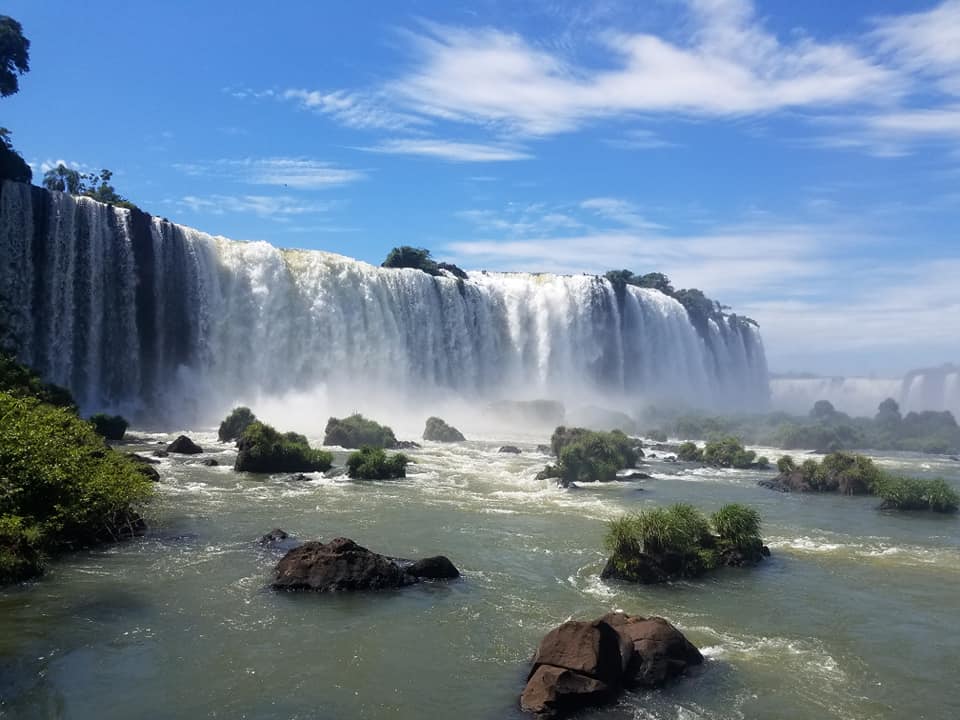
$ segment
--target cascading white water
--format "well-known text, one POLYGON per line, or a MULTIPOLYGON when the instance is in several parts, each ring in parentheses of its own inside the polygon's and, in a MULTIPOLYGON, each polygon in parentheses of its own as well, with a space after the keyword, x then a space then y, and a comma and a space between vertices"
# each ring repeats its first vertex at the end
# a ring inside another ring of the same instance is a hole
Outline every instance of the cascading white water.
POLYGON ((90 200, 6 182, 0 198, 0 295, 5 299, 8 328, 17 341, 21 358, 50 380, 68 386, 86 409, 107 408, 173 415, 189 406, 223 403, 244 393, 278 394, 326 383, 365 389, 388 388, 416 393, 451 392, 466 398, 600 397, 624 408, 657 401, 725 409, 763 408, 768 394, 766 362, 759 334, 751 324, 730 319, 712 320, 698 333, 681 304, 658 291, 629 287, 619 293, 607 280, 595 277, 473 272, 467 280, 431 276, 413 269, 383 269, 331 253, 279 249, 262 242, 237 242, 209 235, 140 213, 108 207, 90 200))

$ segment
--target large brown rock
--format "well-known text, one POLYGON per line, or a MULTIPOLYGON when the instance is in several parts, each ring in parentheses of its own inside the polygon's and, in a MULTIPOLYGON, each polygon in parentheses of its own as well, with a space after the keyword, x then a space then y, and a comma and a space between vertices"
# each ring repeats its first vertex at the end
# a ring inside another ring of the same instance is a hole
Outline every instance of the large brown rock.
POLYGON ((534 657, 531 677, 540 665, 548 665, 568 669, 616 685, 622 676, 630 659, 632 649, 610 625, 602 620, 592 621, 569 621, 550 631, 542 640, 534 657))
POLYGON ((564 715, 584 707, 603 704, 613 698, 615 694, 613 688, 601 681, 564 668, 541 664, 534 672, 521 695, 521 709, 525 712, 533 713, 539 718, 552 718, 564 715))
POLYGON ((272 587, 279 590, 308 590, 320 592, 335 592, 397 588, 416 583, 423 579, 446 579, 460 577, 457 568, 445 556, 437 556, 414 563, 408 560, 396 560, 371 551, 346 538, 339 537, 327 543, 312 541, 290 550, 278 563, 272 587))
POLYGON ((626 671, 623 683, 629 687, 641 687, 650 688, 659 687, 668 681, 685 673, 690 666, 703 664, 703 657, 699 651, 681 632, 665 619, 658 617, 645 618, 618 613, 611 613, 602 618, 632 645, 632 656, 626 671))
POLYGON ((337 538, 326 544, 316 541, 308 542, 288 552, 278 563, 273 588, 287 590, 309 590, 321 592, 333 592, 397 588, 414 583, 416 579, 387 557, 373 552, 346 538, 337 538))
POLYGON ((542 718, 557 718, 584 707, 598 705, 613 700, 624 687, 656 688, 685 673, 689 667, 703 663, 702 655, 676 628, 663 618, 646 618, 618 613, 611 613, 592 622, 570 620, 549 632, 541 642, 535 655, 527 684, 521 696, 521 709, 542 718))

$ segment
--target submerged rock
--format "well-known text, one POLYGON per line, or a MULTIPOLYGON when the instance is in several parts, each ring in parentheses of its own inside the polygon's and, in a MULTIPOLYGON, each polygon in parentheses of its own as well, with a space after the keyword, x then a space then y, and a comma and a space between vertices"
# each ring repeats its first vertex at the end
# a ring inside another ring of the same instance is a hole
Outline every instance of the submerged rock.
POLYGON ((559 718, 586 707, 601 705, 614 700, 624 688, 656 688, 683 674, 691 667, 703 663, 703 657, 681 632, 664 619, 657 617, 647 618, 619 613, 611 613, 594 621, 569 621, 550 631, 541 642, 535 655, 527 683, 520 698, 521 709, 540 718, 559 718))
POLYGON ((500 447, 498 451, 500 453, 517 454, 521 454, 520 448, 510 445, 506 445, 500 447))
POLYGON ((152 455, 156 457, 164 458, 169 456, 169 452, 165 450, 158 450, 160 449, 152 451, 152 455))
POLYGON ((199 464, 204 466, 211 467, 215 467, 220 465, 217 459, 211 458, 205 458, 200 461, 199 464))
POLYGON ((438 442, 458 442, 465 441, 465 438, 461 432, 438 417, 431 417, 427 419, 423 435, 423 440, 438 442))
POLYGON ((453 579, 460 576, 459 571, 447 557, 441 555, 423 559, 415 562, 406 569, 408 573, 418 578, 435 579, 453 579))
POLYGON ((397 441, 394 446, 394 449, 401 450, 421 449, 422 446, 418 443, 414 441, 397 441))
POLYGON ((651 479, 652 476, 644 472, 636 470, 630 470, 626 472, 616 475, 616 480, 621 481, 625 481, 647 479, 651 479))
POLYGON ((168 453, 189 454, 198 454, 203 452, 203 449, 195 443, 189 437, 181 435, 168 445, 166 449, 168 453))
POLYGON ((459 573, 450 561, 442 556, 423 560, 418 563, 393 559, 373 552, 346 538, 339 537, 325 544, 318 541, 308 542, 288 552, 278 563, 272 587, 279 590, 307 590, 319 592, 333 592, 375 590, 398 588, 419 582, 421 578, 445 578, 458 577, 459 573))
POLYGON ((260 538, 258 542, 261 545, 272 545, 288 539, 290 537, 287 532, 280 528, 275 528, 260 538))

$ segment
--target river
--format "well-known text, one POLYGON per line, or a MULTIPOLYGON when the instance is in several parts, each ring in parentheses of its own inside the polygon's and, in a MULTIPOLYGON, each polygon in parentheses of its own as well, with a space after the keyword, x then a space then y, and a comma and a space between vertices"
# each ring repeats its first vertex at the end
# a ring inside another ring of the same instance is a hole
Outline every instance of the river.
MULTIPOLYGON (((532 652, 545 632, 570 617, 591 618, 613 609, 664 616, 680 627, 708 658, 703 670, 660 691, 626 695, 617 705, 583 714, 584 718, 700 719, 771 718, 800 720, 902 718, 946 719, 960 716, 958 613, 960 609, 960 520, 951 516, 880 512, 875 498, 781 494, 757 487, 758 471, 702 469, 654 460, 646 466, 654 479, 561 490, 533 476, 549 459, 534 449, 546 437, 491 437, 455 445, 423 444, 405 481, 367 482, 315 476, 307 482, 234 473, 232 447, 216 443, 214 432, 191 433, 209 452, 202 456, 170 456, 157 465, 162 477, 146 537, 54 561, 41 581, 0 590, 0 718, 128 719, 133 718, 521 718, 517 703, 532 652), (604 522, 628 510, 685 501, 709 512, 728 502, 744 502, 760 510, 772 557, 755 570, 727 569, 703 579, 654 587, 602 582, 604 522), (345 596, 276 593, 267 587, 280 553, 262 549, 255 540, 275 526, 306 540, 347 536, 373 550, 396 556, 448 555, 464 574, 459 582, 416 585, 399 591, 345 596), (525 450, 518 456, 496 452, 507 440, 525 450), (200 466, 197 457, 215 457, 220 467, 200 466)), ((960 462, 928 456, 879 455, 881 465, 920 476, 941 476, 960 487, 960 462)), ((147 452, 173 437, 132 432, 143 440, 125 448, 147 452)))

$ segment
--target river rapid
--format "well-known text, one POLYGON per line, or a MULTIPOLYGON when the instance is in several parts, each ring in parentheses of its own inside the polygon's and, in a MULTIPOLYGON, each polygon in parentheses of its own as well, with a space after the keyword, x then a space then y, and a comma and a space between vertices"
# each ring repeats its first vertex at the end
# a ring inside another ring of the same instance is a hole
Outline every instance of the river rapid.
MULTIPOLYGON (((618 704, 583 714, 582 718, 665 720, 768 718, 806 720, 943 719, 960 717, 958 614, 960 607, 960 520, 952 516, 879 512, 878 499, 780 494, 755 485, 770 472, 706 469, 654 459, 642 466, 654 479, 561 490, 533 477, 549 459, 534 448, 547 437, 489 437, 451 445, 424 443, 406 480, 368 483, 312 475, 308 481, 234 473, 235 450, 208 430, 190 433, 208 452, 201 456, 170 456, 157 465, 161 478, 146 537, 57 560, 39 582, 0 590, 0 718, 122 719, 137 718, 521 718, 517 703, 532 653, 543 634, 568 618, 593 618, 612 609, 664 616, 681 628, 707 657, 703 670, 662 690, 625 695, 618 704), (755 570, 725 569, 704 579, 651 587, 600 581, 605 522, 624 512, 682 500, 709 512, 728 502, 744 502, 760 510, 772 557, 755 570), (275 593, 267 587, 280 552, 261 549, 256 539, 277 526, 304 540, 346 536, 375 551, 404 558, 447 554, 464 574, 459 582, 422 584, 394 592, 337 596, 275 593), (496 452, 506 441, 523 449, 521 456, 496 452), (204 457, 217 458, 220 467, 201 466, 204 457)), ((941 476, 960 487, 960 462, 932 456, 880 455, 882 466, 921 476, 941 476)), ((148 453, 174 436, 130 432, 141 439, 123 448, 148 453)))

